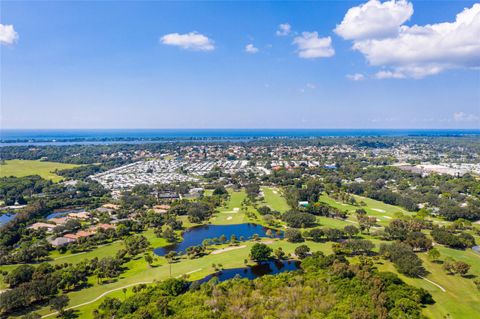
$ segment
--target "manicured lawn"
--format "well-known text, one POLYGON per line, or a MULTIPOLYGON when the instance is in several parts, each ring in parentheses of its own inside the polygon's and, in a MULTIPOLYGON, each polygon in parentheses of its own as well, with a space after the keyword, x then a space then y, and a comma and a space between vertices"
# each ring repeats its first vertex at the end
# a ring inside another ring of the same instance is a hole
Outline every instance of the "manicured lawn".
POLYGON ((281 194, 280 189, 273 187, 262 187, 262 192, 263 192, 266 205, 270 207, 273 210, 283 213, 289 210, 290 210, 290 207, 287 203, 285 199, 281 194))
POLYGON ((41 161, 35 160, 7 160, 4 164, 0 165, 0 177, 5 177, 12 176, 21 177, 33 175, 38 175, 45 179, 49 179, 55 182, 61 181, 62 177, 54 173, 55 170, 69 169, 74 168, 80 165, 62 163, 41 161))
MULTIPOLYGON (((198 259, 189 259, 184 257, 170 266, 163 257, 156 256, 153 265, 148 266, 142 255, 126 263, 124 273, 112 283, 98 284, 94 275, 88 282, 92 285, 82 290, 68 293, 71 306, 88 302, 105 293, 110 297, 124 298, 122 287, 128 286, 127 296, 132 294, 131 287, 138 283, 158 281, 168 278, 171 270, 172 278, 187 274, 190 280, 200 279, 214 272, 212 264, 222 264, 224 269, 244 267, 254 241, 238 243, 247 247, 216 254, 210 254, 198 259), (108 292, 114 289, 120 290, 108 292)), ((447 275, 443 270, 441 264, 433 263, 427 259, 425 254, 420 254, 429 273, 426 277, 444 287, 448 292, 443 292, 436 286, 420 278, 410 278, 400 275, 405 282, 425 289, 431 293, 437 303, 424 309, 424 313, 431 318, 443 318, 449 314, 451 318, 475 318, 475 314, 480 313, 480 297, 472 279, 447 275)), ((241 204, 246 195, 244 190, 236 191, 229 190, 230 198, 224 207, 220 207, 214 217, 209 221, 213 224, 236 224, 248 222, 263 223, 262 218, 252 206, 247 207, 248 211, 256 213, 257 219, 249 219, 241 209, 241 204)), ((66 262, 76 263, 84 259, 113 255, 124 246, 120 240, 100 247, 91 251, 76 255, 69 253, 62 255, 52 252, 52 258, 62 258, 53 260, 53 264, 66 262)), ((357 198, 358 201, 362 200, 368 205, 363 207, 369 214, 380 219, 379 224, 384 225, 388 223, 388 218, 381 219, 382 216, 394 217, 394 213, 400 211, 407 214, 411 214, 398 207, 365 198, 357 198)), ((438 246, 443 259, 451 257, 457 260, 462 260, 472 265, 471 274, 480 277, 480 255, 471 250, 461 251, 438 246)), ((290 243, 284 240, 262 239, 273 249, 280 247, 288 254, 292 254, 297 246, 307 244, 314 251, 321 251, 327 254, 332 253, 332 242, 318 243, 308 241, 304 243, 290 243)), ((265 199, 264 203, 258 203, 259 207, 264 204, 276 210, 283 212, 290 209, 276 188, 262 187, 265 199)), ((356 219, 352 213, 347 221, 323 217, 317 217, 320 226, 342 228, 347 225, 355 225, 356 219)), ((92 318, 92 311, 98 307, 103 300, 102 298, 92 303, 78 308, 79 318, 92 318)), ((353 212, 360 207, 340 203, 323 194, 321 200, 335 207, 353 212)), ((164 239, 156 237, 151 228, 143 233, 149 240, 152 248, 167 245, 164 239)), ((378 266, 379 270, 397 272, 390 262, 382 261, 378 266)), ((381 240, 366 235, 362 236, 373 241, 377 251, 381 240)), ((195 226, 184 216, 180 216, 186 227, 195 226)), ((44 315, 52 312, 45 306, 38 312, 44 315)), ((209 247, 213 250, 225 247, 224 244, 209 247)), ((12 269, 9 265, 0 269, 12 269)))
POLYGON ((395 218, 395 213, 402 213, 406 215, 413 215, 414 213, 407 211, 401 207, 387 204, 379 201, 364 197, 360 196, 355 196, 357 203, 364 202, 367 206, 362 206, 358 205, 356 206, 340 202, 323 193, 320 197, 320 201, 330 205, 331 206, 347 212, 351 213, 350 220, 356 221, 354 214, 356 210, 360 209, 364 209, 369 216, 373 216, 377 218, 378 224, 384 226, 388 225, 391 219, 395 218))
MULTIPOLYGON (((229 189, 228 191, 230 195, 229 199, 224 206, 218 208, 218 212, 210 220, 212 224, 218 225, 239 224, 249 222, 245 214, 241 209, 243 200, 246 198, 246 194, 244 190, 236 191, 229 189)), ((253 208, 249 207, 248 209, 250 210, 253 208)))
MULTIPOLYGON (((425 253, 419 255, 424 262, 424 266, 429 273, 426 278, 438 284, 444 288, 446 292, 441 291, 438 287, 420 278, 410 278, 399 274, 400 278, 409 284, 425 289, 431 293, 436 303, 425 308, 424 314, 430 318, 477 318, 480 311, 480 296, 479 292, 471 278, 465 278, 458 275, 448 275, 442 268, 442 263, 433 262, 428 259, 425 253)), ((456 260, 461 260, 466 262, 472 266, 470 274, 477 277, 480 276, 480 254, 476 253, 470 249, 465 251, 456 250, 444 247, 437 247, 441 254, 441 261, 450 256, 456 260)), ((397 272, 391 263, 387 262, 379 267, 380 270, 397 272)))

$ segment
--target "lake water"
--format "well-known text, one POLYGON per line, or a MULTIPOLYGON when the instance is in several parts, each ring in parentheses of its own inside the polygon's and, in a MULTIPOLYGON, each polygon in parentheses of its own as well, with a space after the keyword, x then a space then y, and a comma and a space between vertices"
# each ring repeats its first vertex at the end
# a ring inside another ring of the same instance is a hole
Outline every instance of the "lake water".
MULTIPOLYGON (((248 223, 247 224, 225 225, 204 225, 188 229, 183 234, 183 241, 168 246, 156 248, 154 251, 156 255, 162 256, 171 251, 175 251, 182 254, 188 247, 201 245, 204 239, 209 239, 218 238, 223 235, 225 235, 228 241, 232 235, 236 236, 238 241, 242 235, 246 240, 251 238, 256 234, 261 237, 267 237, 266 233, 268 228, 256 224, 248 223)), ((273 234, 277 231, 272 230, 273 234)))
POLYGON ((477 252, 480 253, 480 246, 473 246, 472 249, 477 252))
POLYGON ((0 215, 0 226, 4 225, 5 224, 11 220, 15 217, 15 214, 13 213, 6 213, 8 214, 4 214, 0 215))
POLYGON ((276 260, 265 262, 249 267, 244 268, 240 268, 226 269, 214 274, 207 276, 197 282, 203 283, 207 282, 215 277, 222 281, 226 280, 231 279, 237 276, 242 278, 253 279, 266 275, 271 275, 281 273, 281 272, 292 271, 300 269, 300 262, 291 260, 281 261, 276 260))

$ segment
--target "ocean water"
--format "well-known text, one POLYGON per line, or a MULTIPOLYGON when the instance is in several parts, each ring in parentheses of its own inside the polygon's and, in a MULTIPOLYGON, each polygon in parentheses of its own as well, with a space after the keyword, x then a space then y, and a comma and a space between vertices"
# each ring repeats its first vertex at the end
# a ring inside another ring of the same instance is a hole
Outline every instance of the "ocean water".
POLYGON ((70 129, 36 130, 2 129, 0 133, 0 146, 17 145, 72 144, 96 144, 131 141, 141 142, 150 141, 187 140, 203 139, 239 140, 265 138, 297 138, 320 137, 337 137, 386 136, 441 136, 480 135, 480 129, 362 129, 70 129))

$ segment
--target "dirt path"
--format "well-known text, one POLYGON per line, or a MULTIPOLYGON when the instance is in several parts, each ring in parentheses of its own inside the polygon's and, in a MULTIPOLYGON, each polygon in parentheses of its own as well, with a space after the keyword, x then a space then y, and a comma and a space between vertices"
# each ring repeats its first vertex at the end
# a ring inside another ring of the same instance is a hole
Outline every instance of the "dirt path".
POLYGON ((446 291, 443 287, 436 283, 424 277, 420 276, 418 276, 422 279, 434 285, 439 288, 442 292, 446 292, 446 291))
MULTIPOLYGON (((131 284, 121 287, 113 289, 110 290, 103 293, 94 299, 90 301, 80 304, 66 308, 65 309, 65 310, 69 310, 81 307, 95 302, 102 298, 106 295, 112 292, 120 290, 133 286, 141 284, 149 284, 153 282, 151 281, 147 281, 149 282, 139 282, 131 284)), ((42 316, 42 318, 45 318, 58 314, 58 312, 55 312, 42 316)))

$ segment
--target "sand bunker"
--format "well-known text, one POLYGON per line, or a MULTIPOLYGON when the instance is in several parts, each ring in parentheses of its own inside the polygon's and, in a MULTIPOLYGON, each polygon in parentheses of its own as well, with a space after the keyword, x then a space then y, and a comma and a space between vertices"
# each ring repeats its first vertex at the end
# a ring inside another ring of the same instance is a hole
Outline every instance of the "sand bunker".
POLYGON ((225 252, 233 250, 241 249, 246 247, 246 245, 241 245, 243 246, 236 246, 228 247, 221 249, 216 250, 210 253, 213 255, 219 254, 225 252))

